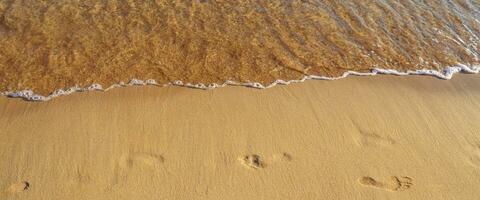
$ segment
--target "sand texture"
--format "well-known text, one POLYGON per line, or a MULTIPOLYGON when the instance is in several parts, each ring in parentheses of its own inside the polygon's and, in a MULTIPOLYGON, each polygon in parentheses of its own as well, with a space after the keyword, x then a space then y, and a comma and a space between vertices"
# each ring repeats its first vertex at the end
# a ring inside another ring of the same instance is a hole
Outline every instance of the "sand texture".
POLYGON ((47 95, 56 90, 76 86, 85 87, 97 82, 105 87, 122 81, 127 82, 134 78, 144 80, 153 79, 162 84, 178 80, 188 83, 222 83, 226 80, 241 82, 258 82, 266 85, 278 79, 300 79, 306 75, 336 77, 349 70, 367 72, 372 68, 395 69, 399 71, 422 69, 442 70, 446 67, 458 64, 472 65, 479 64, 480 8, 478 1, 464 0, 395 0, 383 1, 361 0, 338 1, 290 0, 242 1, 220 0, 104 0, 47 0, 37 1, 15 0, 1 0, 0 5, 0 92, 29 89, 40 95, 47 95))
POLYGON ((77 93, 46 102, 34 103, 18 99, 0 98, 0 199, 63 199, 120 199, 350 199, 445 199, 468 200, 477 199, 480 195, 480 102, 480 75, 460 75, 449 81, 422 76, 401 76, 352 77, 336 81, 308 81, 304 83, 258 90, 241 87, 229 87, 213 90, 196 90, 178 87, 131 87, 102 92, 77 93))

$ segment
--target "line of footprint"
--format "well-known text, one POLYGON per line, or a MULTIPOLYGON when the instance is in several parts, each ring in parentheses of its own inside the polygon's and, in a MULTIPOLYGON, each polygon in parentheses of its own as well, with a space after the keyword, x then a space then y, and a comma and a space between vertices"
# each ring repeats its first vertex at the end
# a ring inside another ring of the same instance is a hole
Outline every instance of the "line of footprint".
MULTIPOLYGON (((121 181, 122 173, 130 169, 135 165, 141 164, 139 165, 154 167, 164 163, 164 158, 159 155, 140 153, 132 153, 121 156, 116 168, 114 172, 115 174, 112 185, 114 185, 121 181)), ((413 184, 413 179, 407 176, 392 176, 389 181, 381 182, 371 177, 365 176, 357 180, 362 185, 389 191, 403 191, 409 189, 413 184)), ((266 168, 267 164, 263 158, 257 154, 247 154, 239 159, 241 164, 248 168, 256 170, 266 168)), ((13 184, 5 191, 9 194, 13 194, 26 191, 30 188, 30 183, 26 181, 13 184)), ((292 161, 292 156, 287 153, 282 153, 280 157, 276 157, 271 161, 292 161)))

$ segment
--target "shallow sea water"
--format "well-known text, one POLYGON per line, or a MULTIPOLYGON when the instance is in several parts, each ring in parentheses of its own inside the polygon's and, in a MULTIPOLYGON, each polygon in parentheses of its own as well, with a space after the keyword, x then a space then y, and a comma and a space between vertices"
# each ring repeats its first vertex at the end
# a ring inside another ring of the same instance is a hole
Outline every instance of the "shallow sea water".
POLYGON ((348 71, 369 72, 375 68, 396 70, 402 72, 409 70, 433 70, 441 72, 445 67, 463 64, 468 67, 479 65, 480 31, 480 2, 473 0, 348 0, 344 1, 292 0, 251 0, 241 1, 219 0, 51 0, 34 1, 17 0, 1 0, 0 5, 0 92, 26 90, 31 90, 36 94, 47 95, 59 89, 77 86, 81 88, 96 83, 105 87, 134 79, 146 80, 151 79, 162 85, 179 80, 183 83, 223 84, 227 79, 241 83, 254 82, 267 85, 276 80, 295 80, 311 75, 327 77, 337 77, 348 71))

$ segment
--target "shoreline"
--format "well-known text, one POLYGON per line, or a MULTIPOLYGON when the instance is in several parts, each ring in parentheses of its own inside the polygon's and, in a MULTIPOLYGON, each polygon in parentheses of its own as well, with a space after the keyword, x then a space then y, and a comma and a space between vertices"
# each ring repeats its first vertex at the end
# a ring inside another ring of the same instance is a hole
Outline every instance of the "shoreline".
POLYGON ((394 69, 381 69, 375 68, 366 73, 353 71, 346 71, 342 76, 336 77, 328 77, 313 75, 305 76, 301 79, 284 81, 285 80, 277 80, 266 86, 263 85, 257 82, 252 82, 238 83, 234 81, 226 80, 223 84, 209 83, 211 84, 196 83, 198 84, 184 83, 179 80, 173 81, 173 82, 160 85, 155 80, 151 79, 144 80, 134 79, 131 80, 127 83, 121 82, 117 84, 114 84, 104 89, 102 85, 98 84, 93 84, 87 87, 82 88, 78 86, 74 86, 67 89, 59 89, 46 96, 39 95, 30 90, 25 90, 13 92, 9 91, 4 92, 0 92, 0 96, 4 96, 12 98, 21 98, 28 101, 48 101, 54 98, 78 92, 85 92, 97 90, 106 92, 111 89, 123 87, 152 85, 161 87, 172 86, 176 86, 199 89, 213 89, 228 86, 242 86, 260 89, 265 89, 273 87, 277 85, 288 85, 292 83, 302 83, 308 80, 336 80, 346 78, 351 75, 356 76, 392 75, 402 76, 421 75, 425 75, 447 80, 451 79, 456 73, 477 74, 480 72, 480 65, 474 65, 470 66, 462 64, 459 64, 454 66, 445 67, 443 71, 429 70, 428 69, 400 72, 394 69))

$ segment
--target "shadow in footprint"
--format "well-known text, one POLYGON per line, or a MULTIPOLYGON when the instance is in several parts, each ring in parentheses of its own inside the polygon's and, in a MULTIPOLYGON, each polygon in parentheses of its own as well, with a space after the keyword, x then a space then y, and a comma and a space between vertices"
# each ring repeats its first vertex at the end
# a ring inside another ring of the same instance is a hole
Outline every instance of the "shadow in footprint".
POLYGON ((244 165, 253 169, 258 169, 265 168, 266 166, 266 165, 260 156, 256 154, 249 154, 251 155, 247 155, 240 159, 240 160, 242 163, 244 165))
POLYGON ((407 190, 408 189, 413 185, 412 180, 413 182, 413 179, 407 176, 400 177, 394 176, 390 177, 390 180, 386 182, 382 182, 378 181, 371 177, 365 176, 367 177, 363 177, 358 180, 361 185, 372 187, 378 189, 380 189, 394 192, 407 190))
POLYGON ((26 191, 30 188, 30 183, 26 181, 22 181, 24 182, 15 183, 9 186, 7 190, 6 191, 7 193, 12 194, 18 193, 26 191))

